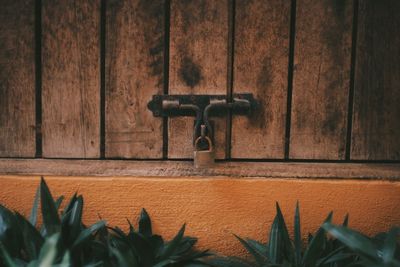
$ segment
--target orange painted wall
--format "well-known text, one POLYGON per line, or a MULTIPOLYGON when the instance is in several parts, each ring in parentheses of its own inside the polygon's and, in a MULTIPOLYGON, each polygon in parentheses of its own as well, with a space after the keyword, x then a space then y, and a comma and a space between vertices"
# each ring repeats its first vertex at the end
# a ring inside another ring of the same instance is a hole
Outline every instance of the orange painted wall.
MULTIPOLYGON (((54 195, 58 196, 62 194, 68 197, 76 190, 85 197, 85 220, 88 224, 97 220, 99 214, 112 225, 126 226, 126 218, 136 220, 141 208, 145 207, 152 217, 155 231, 169 237, 176 233, 183 223, 187 222, 187 233, 199 237, 199 246, 229 255, 243 252, 242 248, 232 235, 232 233, 265 241, 275 212, 274 202, 278 200, 291 228, 296 200, 300 201, 303 233, 314 231, 330 210, 334 210, 336 222, 340 222, 346 213, 350 213, 350 225, 366 233, 371 234, 387 229, 393 225, 400 225, 400 182, 355 180, 317 180, 248 178, 172 178, 108 177, 45 177, 54 195)), ((28 214, 40 177, 2 176, 0 180, 0 203, 23 213, 28 214)))

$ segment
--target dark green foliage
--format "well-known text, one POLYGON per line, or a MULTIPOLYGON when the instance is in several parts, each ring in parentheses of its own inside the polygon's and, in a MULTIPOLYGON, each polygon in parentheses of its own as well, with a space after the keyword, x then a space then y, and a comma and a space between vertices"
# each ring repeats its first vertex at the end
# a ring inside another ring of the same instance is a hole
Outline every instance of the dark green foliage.
POLYGON ((184 236, 185 224, 171 241, 165 242, 161 236, 153 234, 152 229, 151 220, 145 209, 143 209, 140 216, 138 224, 138 229, 137 231, 129 221, 129 232, 126 234, 118 228, 110 228, 114 234, 110 236, 109 247, 114 265, 119 266, 133 266, 148 267, 153 266, 157 267, 170 266, 205 266, 200 260, 205 257, 211 255, 206 251, 197 251, 193 248, 198 239, 192 237, 184 236))
POLYGON ((0 241, 1 255, 0 264, 7 266, 53 266, 55 263, 58 266, 90 266, 94 264, 100 264, 104 261, 104 256, 94 252, 97 243, 96 238, 97 231, 105 227, 105 221, 100 221, 87 228, 82 222, 83 200, 82 196, 74 195, 64 210, 60 214, 58 210, 63 199, 62 197, 56 200, 54 200, 43 178, 36 194, 29 221, 17 212, 13 212, 0 205, 0 241), (39 198, 43 224, 40 229, 36 228, 38 214, 39 198))
MULTIPOLYGON (((59 255, 60 253, 58 247, 60 235, 57 233, 47 238, 40 250, 37 259, 30 261, 27 266, 32 267, 47 267, 52 266, 65 267, 69 267, 71 264, 69 251, 65 251, 63 255, 59 255), (62 256, 60 262, 57 258, 57 256, 62 256)), ((3 261, 4 266, 9 267, 25 266, 27 264, 19 259, 13 259, 5 248, 0 244, 1 255, 2 255, 4 262, 3 261)))
POLYGON ((392 228, 388 233, 382 233, 373 238, 370 238, 358 232, 343 226, 336 226, 330 223, 325 223, 322 227, 326 230, 333 236, 339 240, 358 255, 357 262, 354 266, 387 267, 400 267, 400 247, 397 241, 400 235, 400 228, 396 227, 392 228))
MULTIPOLYGON (((336 239, 328 238, 325 230, 321 228, 313 235, 309 235, 308 243, 303 246, 301 231, 300 216, 299 207, 297 203, 294 219, 294 236, 293 240, 291 239, 281 210, 277 203, 276 208, 277 213, 272 224, 267 244, 263 244, 255 240, 249 239, 244 239, 238 236, 235 236, 251 255, 254 261, 250 262, 243 259, 233 258, 215 258, 209 261, 212 266, 234 266, 240 267, 253 266, 260 266, 267 267, 271 266, 294 267, 337 267, 348 266, 356 260, 355 254, 350 253, 345 246, 336 239), (226 265, 226 261, 230 261, 229 265, 226 265)), ((332 218, 332 212, 325 218, 325 222, 330 222, 332 218)), ((344 224, 347 224, 348 219, 347 215, 344 224)))

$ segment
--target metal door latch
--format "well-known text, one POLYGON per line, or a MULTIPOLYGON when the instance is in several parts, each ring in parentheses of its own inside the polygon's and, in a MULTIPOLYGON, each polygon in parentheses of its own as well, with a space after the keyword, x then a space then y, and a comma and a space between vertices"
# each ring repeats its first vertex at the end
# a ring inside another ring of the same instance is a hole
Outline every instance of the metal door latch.
MULTIPOLYGON (((248 93, 244 93, 242 94, 234 94, 231 102, 228 101, 226 95, 153 95, 152 100, 148 103, 148 107, 152 112, 155 117, 166 117, 189 116, 195 117, 193 132, 193 144, 195 152, 195 162, 196 160, 196 154, 203 154, 195 151, 211 151, 213 147, 213 128, 209 119, 211 116, 218 117, 225 116, 226 114, 239 115, 251 115, 258 105, 252 94, 248 93)), ((206 160, 207 162, 211 162, 211 160, 206 160)), ((198 166, 203 164, 194 164, 198 166)))

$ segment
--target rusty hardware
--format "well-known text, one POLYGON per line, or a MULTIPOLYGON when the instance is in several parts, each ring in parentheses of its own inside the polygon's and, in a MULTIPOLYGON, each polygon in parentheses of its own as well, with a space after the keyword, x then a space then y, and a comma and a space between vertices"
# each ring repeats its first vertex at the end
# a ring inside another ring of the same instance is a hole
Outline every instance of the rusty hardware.
POLYGON ((152 100, 148 103, 148 107, 153 113, 154 117, 166 117, 189 116, 195 117, 193 132, 194 159, 196 167, 212 166, 214 159, 213 130, 212 123, 209 118, 213 116, 218 117, 225 116, 226 114, 237 115, 251 115, 258 105, 252 94, 246 93, 242 94, 234 94, 231 101, 229 102, 226 95, 153 95, 152 100))
POLYGON ((257 103, 253 97, 253 95, 248 93, 244 93, 242 94, 234 94, 231 102, 227 102, 227 95, 153 95, 152 100, 148 103, 148 107, 152 112, 155 117, 166 117, 189 116, 195 117, 193 141, 193 144, 200 135, 200 125, 206 125, 207 135, 213 140, 212 125, 209 120, 210 117, 218 117, 225 116, 229 110, 232 115, 250 115, 257 108, 257 103))

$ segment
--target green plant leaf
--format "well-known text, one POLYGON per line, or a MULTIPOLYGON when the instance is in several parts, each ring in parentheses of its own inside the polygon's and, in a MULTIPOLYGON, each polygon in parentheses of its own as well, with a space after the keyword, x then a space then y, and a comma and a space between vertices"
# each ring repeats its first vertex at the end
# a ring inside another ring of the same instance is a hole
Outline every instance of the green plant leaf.
POLYGON ((142 209, 139 220, 139 224, 138 229, 139 233, 147 237, 150 237, 152 234, 152 229, 151 220, 146 210, 144 209, 142 209))
POLYGON ((176 261, 172 259, 167 259, 162 261, 157 263, 158 264, 153 265, 153 267, 162 267, 169 266, 175 263, 176 263, 176 261))
MULTIPOLYGON (((322 227, 318 229, 318 230, 314 237, 311 240, 311 241, 305 251, 303 257, 303 265, 306 266, 314 266, 319 258, 322 254, 324 241, 326 240, 326 235, 325 231, 322 227)), ((329 222, 332 220, 333 212, 330 212, 324 222, 329 222)))
POLYGON ((282 236, 281 223, 280 225, 278 216, 275 216, 273 223, 271 227, 268 245, 268 258, 272 265, 273 264, 280 264, 282 261, 282 249, 283 245, 282 240, 282 236))
POLYGON ((71 257, 69 252, 67 251, 64 255, 60 264, 52 265, 52 267, 70 267, 71 265, 71 257))
POLYGON ((214 256, 214 254, 209 252, 208 248, 207 250, 201 251, 192 250, 187 253, 178 256, 178 255, 173 257, 177 262, 182 263, 194 263, 202 260, 200 259, 211 256, 214 256))
POLYGON ((396 247, 397 236, 400 232, 398 228, 392 228, 388 233, 386 237, 382 251, 382 258, 384 263, 386 264, 390 264, 395 260, 394 255, 395 255, 396 247))
POLYGON ((61 196, 57 198, 55 202, 55 206, 58 211, 64 199, 64 196, 61 196))
POLYGON ((73 249, 77 247, 83 243, 87 240, 91 238, 94 233, 100 229, 106 226, 106 222, 104 221, 99 221, 94 224, 80 232, 73 244, 72 247, 73 249))
POLYGON ((341 260, 342 257, 339 255, 346 254, 342 252, 346 249, 344 248, 346 247, 342 246, 336 249, 335 249, 329 253, 324 257, 317 260, 316 265, 318 267, 323 265, 324 264, 335 262, 341 260))
POLYGON ((197 238, 195 238, 187 236, 183 236, 181 241, 179 244, 179 245, 174 252, 174 255, 181 255, 185 254, 190 253, 193 247, 197 242, 197 238))
POLYGON ((335 226, 329 222, 325 222, 322 227, 331 234, 331 235, 339 240, 346 245, 351 249, 360 254, 368 259, 375 261, 378 257, 376 248, 373 244, 368 238, 361 234, 355 231, 345 227, 339 226, 335 226))
POLYGON ((171 256, 178 247, 184 235, 185 229, 185 224, 184 224, 179 231, 175 237, 171 241, 166 244, 164 248, 160 257, 162 260, 166 259, 171 256))
POLYGON ((250 239, 246 239, 247 242, 262 253, 265 256, 269 255, 268 254, 268 250, 267 245, 265 245, 255 240, 250 239))
POLYGON ((347 227, 349 222, 349 214, 346 214, 343 222, 342 225, 343 226, 347 227))
POLYGON ((34 201, 32 206, 30 215, 29 219, 30 223, 34 226, 36 226, 37 222, 37 216, 39 203, 40 197, 40 186, 38 186, 35 194, 34 201))
MULTIPOLYGON (((7 250, 6 249, 1 241, 0 242, 0 250, 2 258, 3 264, 5 264, 5 267, 18 267, 14 262, 11 257, 7 250)), ((1 260, 0 262, 1 264, 1 260)))
POLYGON ((254 264, 248 262, 242 259, 235 257, 226 257, 216 256, 218 257, 213 257, 204 261, 207 265, 207 266, 218 267, 254 267, 254 264))
POLYGON ((70 211, 73 207, 74 203, 76 202, 77 196, 77 192, 75 192, 73 196, 71 198, 68 203, 65 207, 63 213, 64 214, 65 214, 70 211))
POLYGON ((184 264, 185 267, 210 267, 210 265, 202 262, 200 261, 197 262, 189 263, 184 264))
MULTIPOLYGON (((339 253, 334 254, 330 256, 330 257, 320 263, 322 264, 322 263, 326 265, 327 264, 331 264, 336 263, 336 266, 339 262, 344 261, 350 259, 348 258, 354 257, 354 254, 348 253, 339 252, 339 253)), ((324 265, 317 264, 317 266, 322 266, 324 265)))
POLYGON ((155 263, 155 254, 152 248, 150 241, 145 236, 141 234, 136 232, 133 232, 128 235, 128 242, 131 246, 132 249, 134 253, 139 259, 140 265, 146 266, 150 266, 155 263))
POLYGON ((158 235, 152 235, 149 239, 149 241, 155 253, 153 254, 157 255, 161 255, 162 251, 164 247, 164 241, 162 237, 158 235))
POLYGON ((60 233, 55 233, 57 234, 54 234, 48 238, 46 240, 42 248, 41 249, 38 261, 40 267, 51 267, 53 264, 56 258, 57 254, 57 244, 59 239, 60 233))
POLYGON ((301 262, 302 240, 301 242, 302 235, 301 237, 301 228, 300 215, 299 202, 297 202, 296 205, 294 220, 294 238, 295 258, 295 262, 296 266, 300 266, 301 262))
POLYGON ((58 212, 56 207, 52 196, 46 183, 43 178, 41 178, 40 189, 41 205, 43 221, 44 226, 48 235, 51 235, 60 231, 60 219, 58 215, 58 212))
POLYGON ((43 245, 44 243, 44 238, 41 236, 39 231, 28 221, 21 215, 18 213, 16 213, 16 218, 18 222, 19 227, 21 231, 25 250, 30 261, 38 258, 39 257, 40 249, 43 245))
POLYGON ((285 255, 287 260, 293 260, 293 250, 292 243, 290 239, 287 227, 285 222, 284 217, 280 208, 279 204, 276 201, 276 208, 278 220, 280 227, 279 227, 281 231, 282 243, 284 255, 285 255))
POLYGON ((78 196, 80 197, 77 197, 75 202, 70 212, 69 223, 69 229, 70 229, 68 238, 70 239, 68 240, 75 240, 81 231, 82 227, 82 220, 83 204, 83 200, 82 196, 78 196))
POLYGON ((0 240, 7 249, 11 257, 15 257, 19 252, 21 244, 21 234, 18 228, 17 222, 14 213, 5 207, 0 204, 0 240))
MULTIPOLYGON (((104 266, 104 263, 101 261, 99 261, 99 262, 87 264, 82 267, 97 267, 104 266)), ((134 264, 133 266, 135 266, 134 264)))
POLYGON ((267 257, 266 259, 266 254, 263 254, 264 251, 262 249, 261 251, 259 247, 256 247, 251 243, 247 241, 236 235, 234 235, 241 243, 246 249, 254 258, 257 263, 257 264, 261 266, 266 264, 268 261, 267 257))
POLYGON ((117 266, 120 267, 138 267, 140 266, 136 259, 136 258, 129 250, 123 252, 119 250, 114 248, 110 248, 110 253, 114 256, 117 261, 117 266))
POLYGON ((127 220, 129 227, 129 232, 135 232, 135 229, 133 225, 129 219, 127 219, 127 220))

